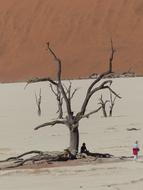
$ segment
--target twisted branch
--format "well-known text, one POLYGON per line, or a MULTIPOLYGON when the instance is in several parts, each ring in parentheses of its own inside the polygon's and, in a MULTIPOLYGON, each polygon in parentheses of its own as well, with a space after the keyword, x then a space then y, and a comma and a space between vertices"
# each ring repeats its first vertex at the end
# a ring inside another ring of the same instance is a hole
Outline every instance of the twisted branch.
POLYGON ((34 130, 39 130, 37 129, 42 128, 46 126, 53 126, 57 124, 61 124, 65 125, 66 123, 66 121, 64 120, 54 120, 56 121, 47 122, 40 125, 34 128, 34 130))

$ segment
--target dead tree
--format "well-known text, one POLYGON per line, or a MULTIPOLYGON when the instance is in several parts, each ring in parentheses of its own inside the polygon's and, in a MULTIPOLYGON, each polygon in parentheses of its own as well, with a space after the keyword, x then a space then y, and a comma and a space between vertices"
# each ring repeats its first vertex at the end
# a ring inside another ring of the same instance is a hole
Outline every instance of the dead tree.
MULTIPOLYGON (((57 92, 58 94, 59 92, 62 97, 62 101, 64 102, 66 109, 64 113, 67 113, 61 118, 59 118, 49 122, 46 122, 34 128, 37 130, 46 126, 52 126, 61 124, 67 126, 69 130, 70 136, 69 151, 74 155, 76 155, 78 151, 79 141, 79 122, 84 118, 88 118, 93 114, 97 112, 101 109, 101 106, 94 110, 88 113, 87 112, 87 106, 92 96, 99 91, 104 90, 109 90, 111 93, 120 98, 120 96, 111 88, 112 80, 106 80, 102 81, 103 78, 108 75, 112 72, 112 64, 114 56, 115 50, 113 47, 112 39, 111 41, 111 57, 110 55, 108 66, 109 66, 107 71, 99 75, 90 85, 87 89, 84 100, 80 109, 77 113, 74 113, 72 109, 71 101, 73 96, 74 96, 75 92, 71 93, 71 86, 70 84, 69 88, 65 88, 64 83, 63 85, 61 77, 62 69, 62 65, 61 61, 57 56, 50 46, 49 42, 47 43, 47 47, 49 52, 53 57, 55 61, 57 68, 57 77, 56 81, 55 81, 50 78, 44 78, 40 79, 37 78, 33 80, 28 81, 27 85, 30 83, 32 83, 44 81, 48 81, 54 86, 57 88, 57 92)), ((64 104, 59 104, 60 108, 64 104)))
POLYGON ((41 116, 41 88, 40 90, 38 98, 35 92, 35 97, 38 110, 39 111, 37 111, 39 116, 41 116))
POLYGON ((103 112, 103 116, 106 117, 108 116, 106 109, 106 105, 109 101, 110 100, 105 100, 104 102, 102 95, 101 96, 99 100, 99 103, 97 104, 100 104, 103 112))
POLYGON ((100 104, 103 112, 103 116, 105 117, 109 117, 107 116, 111 117, 113 113, 113 109, 115 105, 116 98, 119 98, 117 96, 112 94, 112 92, 110 92, 110 99, 108 100, 103 100, 103 98, 102 94, 99 100, 99 103, 97 104, 100 104))
POLYGON ((112 93, 110 91, 110 106, 109 115, 111 118, 113 111, 113 110, 117 96, 115 94, 114 99, 112 93))

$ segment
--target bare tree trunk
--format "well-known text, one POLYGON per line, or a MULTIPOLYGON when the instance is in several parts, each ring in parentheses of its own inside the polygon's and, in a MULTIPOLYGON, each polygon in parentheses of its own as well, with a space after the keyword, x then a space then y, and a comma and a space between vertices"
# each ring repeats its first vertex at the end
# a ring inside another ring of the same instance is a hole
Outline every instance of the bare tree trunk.
POLYGON ((106 106, 106 105, 109 101, 108 100, 104 101, 102 95, 101 95, 100 99, 98 100, 100 100, 99 104, 100 104, 103 112, 103 116, 106 117, 107 117, 106 106))
POLYGON ((116 95, 113 99, 112 94, 110 91, 110 108, 109 115, 111 118, 113 110, 117 96, 116 95))
POLYGON ((113 108, 114 107, 110 107, 109 116, 111 117, 112 116, 113 108))
POLYGON ((107 116, 105 105, 101 107, 103 108, 102 109, 104 117, 108 117, 107 116))
POLYGON ((72 154, 75 155, 76 155, 78 151, 79 141, 79 132, 78 128, 73 129, 75 130, 71 129, 69 130, 70 132, 70 145, 69 149, 72 154))

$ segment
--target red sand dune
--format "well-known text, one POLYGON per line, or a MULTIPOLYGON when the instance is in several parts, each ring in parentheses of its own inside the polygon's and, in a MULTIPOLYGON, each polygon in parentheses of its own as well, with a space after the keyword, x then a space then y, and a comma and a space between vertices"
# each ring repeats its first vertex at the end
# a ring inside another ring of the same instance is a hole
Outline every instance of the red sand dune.
POLYGON ((52 47, 63 63, 63 78, 73 78, 86 77, 93 73, 98 73, 106 69, 110 53, 110 39, 112 38, 116 49, 116 53, 114 61, 114 71, 119 72, 127 71, 130 69, 139 74, 143 74, 143 0, 22 0, 0 0, 0 81, 15 81, 26 80, 38 76, 50 76, 55 77, 55 66, 52 58, 46 50, 45 42, 49 41, 52 47))

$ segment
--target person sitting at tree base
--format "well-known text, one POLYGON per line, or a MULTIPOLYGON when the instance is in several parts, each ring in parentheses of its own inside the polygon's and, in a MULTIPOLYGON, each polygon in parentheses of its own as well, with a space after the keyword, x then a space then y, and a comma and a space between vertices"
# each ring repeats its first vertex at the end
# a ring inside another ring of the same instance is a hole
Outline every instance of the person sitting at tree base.
POLYGON ((81 154, 85 153, 84 154, 88 155, 89 151, 87 150, 86 145, 84 142, 81 147, 80 152, 81 154))

